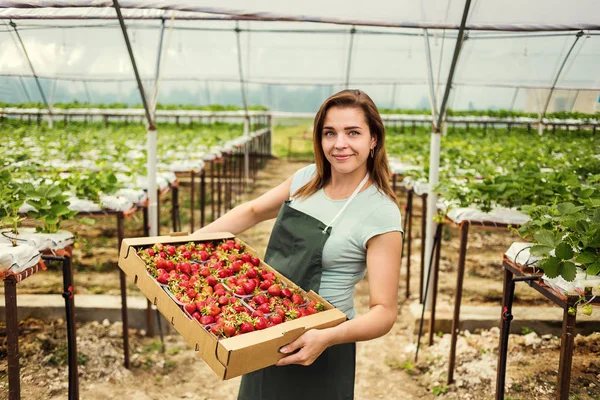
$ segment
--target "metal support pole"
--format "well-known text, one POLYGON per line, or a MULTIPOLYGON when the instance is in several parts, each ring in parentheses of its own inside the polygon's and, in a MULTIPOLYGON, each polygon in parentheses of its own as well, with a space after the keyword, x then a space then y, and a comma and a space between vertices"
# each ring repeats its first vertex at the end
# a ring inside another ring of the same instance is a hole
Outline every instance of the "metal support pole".
POLYGON ((465 267, 469 225, 468 223, 463 222, 460 227, 461 231, 460 251, 459 256, 457 278, 455 297, 454 311, 451 336, 451 344, 449 362, 449 368, 448 372, 447 383, 450 384, 454 382, 454 378, 453 377, 454 373, 456 350, 456 346, 457 338, 460 326, 460 308, 461 306, 465 267))
POLYGON ((205 224, 205 216, 206 196, 206 191, 205 174, 206 176, 205 168, 203 168, 201 172, 200 183, 200 227, 203 227, 205 224))
MULTIPOLYGON (((127 297, 126 277, 123 270, 119 268, 120 287, 122 307, 123 338, 124 364, 125 368, 130 369, 129 347, 128 328, 128 320, 127 297)), ((120 250, 122 241, 124 237, 124 229, 123 222, 124 216, 120 211, 117 215, 118 246, 119 252, 120 250)))
POLYGON ((579 31, 576 35, 576 38, 565 56, 552 84, 543 109, 539 119, 539 123, 541 124, 549 106, 550 101, 554 90, 567 61, 575 46, 579 40, 583 35, 583 31, 579 31))
POLYGON ((5 298, 5 310, 7 345, 8 384, 8 396, 9 400, 20 400, 20 369, 19 358, 18 327, 19 324, 17 310, 17 296, 16 287, 17 281, 13 278, 8 278, 4 280, 5 298))
POLYGON ((575 307, 575 299, 571 295, 564 307, 560 352, 558 377, 557 398, 561 400, 565 400, 569 399, 570 380, 571 376, 572 358, 574 345, 576 314, 571 316, 568 311, 570 307, 575 307))
POLYGON ((17 29, 17 24, 10 20, 10 24, 14 31, 19 41, 25 56, 28 63, 37 85, 39 91, 43 101, 45 105, 48 110, 49 116, 52 117, 52 109, 49 103, 41 86, 40 80, 36 73, 35 69, 28 54, 27 50, 23 42, 17 29))
POLYGON ((240 84, 241 91, 242 97, 246 118, 249 116, 248 111, 248 105, 246 89, 244 79, 242 61, 241 47, 240 34, 241 30, 239 27, 239 23, 240 22, 236 21, 236 26, 235 30, 236 34, 237 52, 238 58, 238 65, 240 84))
POLYGON ((519 91, 519 87, 518 86, 515 90, 513 97, 511 101, 510 109, 511 111, 515 108, 514 107, 517 97, 519 91))
POLYGON ((356 27, 355 29, 354 25, 350 31, 350 39, 348 51, 347 66, 346 71, 345 88, 349 90, 350 78, 351 68, 352 58, 353 48, 354 36, 356 32, 356 27))
POLYGON ((412 231, 412 225, 413 203, 413 196, 414 190, 409 188, 407 195, 407 211, 405 216, 407 223, 407 240, 406 238, 407 246, 407 258, 406 267, 407 271, 406 280, 406 298, 408 298, 410 294, 410 275, 411 265, 412 231))
POLYGON ((195 171, 193 170, 191 171, 190 172, 190 222, 191 226, 190 231, 193 232, 195 231, 194 226, 194 222, 195 200, 195 171))

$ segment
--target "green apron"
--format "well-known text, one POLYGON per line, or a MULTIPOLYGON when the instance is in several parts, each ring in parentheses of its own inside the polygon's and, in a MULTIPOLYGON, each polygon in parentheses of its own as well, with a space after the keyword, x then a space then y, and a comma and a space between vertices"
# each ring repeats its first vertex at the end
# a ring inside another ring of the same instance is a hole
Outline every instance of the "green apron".
MULTIPOLYGON (((241 384, 237 400, 318 400, 322 399, 333 400, 350 400, 354 398, 355 359, 356 347, 355 342, 328 347, 311 365, 306 367, 297 364, 279 367, 272 366, 244 375, 241 384)), ((322 255, 324 246, 331 232, 331 226, 368 180, 367 175, 340 211, 328 226, 316 219, 291 207, 288 200, 283 204, 271 234, 264 261, 270 265, 306 291, 319 291, 322 272, 322 255)))

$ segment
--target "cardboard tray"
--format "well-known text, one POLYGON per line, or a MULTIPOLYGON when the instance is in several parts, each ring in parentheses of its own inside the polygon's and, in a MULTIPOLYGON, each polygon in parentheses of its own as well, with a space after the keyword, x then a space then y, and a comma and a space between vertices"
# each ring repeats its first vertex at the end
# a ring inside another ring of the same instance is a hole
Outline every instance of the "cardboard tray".
MULTIPOLYGON (((168 295, 158 283, 146 272, 146 265, 136 253, 139 248, 157 243, 170 244, 184 244, 190 242, 197 242, 226 239, 233 239, 254 256, 258 256, 256 251, 229 232, 206 234, 173 234, 169 236, 130 238, 123 240, 119 255, 119 266, 141 291, 158 309, 162 314, 195 350, 220 379, 225 380, 273 365, 283 356, 278 350, 283 346, 293 341, 309 329, 333 327, 345 321, 347 316, 311 290, 306 296, 322 303, 326 306, 324 311, 264 329, 225 339, 218 340, 195 320, 189 318, 185 313, 168 295)), ((290 287, 298 287, 294 283, 266 264, 261 261, 260 267, 272 271, 290 287)))

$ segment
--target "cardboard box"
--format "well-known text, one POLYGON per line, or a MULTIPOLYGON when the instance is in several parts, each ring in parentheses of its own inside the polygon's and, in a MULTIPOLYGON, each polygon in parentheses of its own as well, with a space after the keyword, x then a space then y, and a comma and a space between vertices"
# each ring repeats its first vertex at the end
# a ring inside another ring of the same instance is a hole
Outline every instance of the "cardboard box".
MULTIPOLYGON (((156 243, 171 244, 181 244, 226 239, 233 239, 244 246, 247 252, 257 257, 256 251, 229 233, 179 235, 123 239, 119 256, 119 266, 142 292, 158 309, 174 327, 220 378, 224 380, 239 376, 274 364, 284 356, 277 350, 284 345, 292 342, 309 329, 333 327, 345 321, 346 317, 344 313, 334 307, 313 291, 307 293, 306 297, 322 302, 325 306, 325 311, 280 324, 260 331, 256 331, 225 339, 218 340, 195 320, 189 318, 179 306, 168 295, 163 289, 146 271, 146 264, 136 253, 140 247, 150 246, 156 243)), ((260 267, 272 271, 290 287, 298 287, 294 283, 263 262, 261 261, 260 267)))

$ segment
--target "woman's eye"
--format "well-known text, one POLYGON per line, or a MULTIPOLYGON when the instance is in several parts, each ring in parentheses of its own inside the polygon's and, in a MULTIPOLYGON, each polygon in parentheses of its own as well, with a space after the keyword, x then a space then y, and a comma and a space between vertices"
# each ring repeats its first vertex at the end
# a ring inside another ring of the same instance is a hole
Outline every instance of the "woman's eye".
POLYGON ((351 131, 348 133, 352 136, 356 136, 361 134, 357 131, 351 131))
POLYGON ((324 136, 329 137, 331 137, 335 135, 335 133, 331 131, 326 131, 325 133, 324 131, 324 136))

